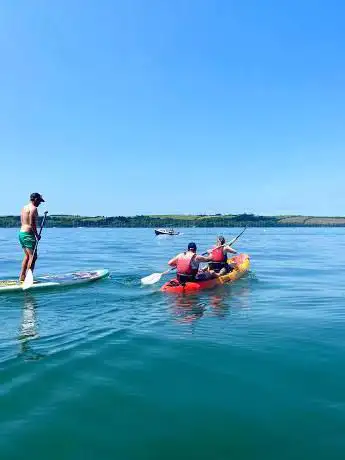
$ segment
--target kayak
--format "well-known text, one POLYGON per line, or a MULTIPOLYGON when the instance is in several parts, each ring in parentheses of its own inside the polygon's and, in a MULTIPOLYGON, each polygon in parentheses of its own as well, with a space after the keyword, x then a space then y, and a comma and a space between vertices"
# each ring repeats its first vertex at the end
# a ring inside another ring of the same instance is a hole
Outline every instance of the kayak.
MULTIPOLYGON (((53 275, 41 276, 36 278, 30 290, 41 289, 43 288, 62 287, 81 284, 95 281, 109 276, 109 270, 101 269, 102 270, 88 271, 82 271, 70 273, 53 275)), ((0 280, 0 294, 6 292, 21 291, 23 284, 17 280, 0 280)))
POLYGON ((158 235, 167 235, 172 236, 181 234, 178 232, 176 232, 172 229, 155 229, 155 234, 158 235))
POLYGON ((229 259, 229 262, 236 265, 234 269, 230 272, 220 277, 202 281, 201 279, 200 281, 196 280, 191 282, 187 282, 182 285, 176 278, 169 281, 162 286, 161 291, 171 293, 181 294, 182 293, 195 292, 206 289, 211 289, 219 285, 231 283, 241 278, 249 271, 250 267, 250 259, 249 255, 245 254, 240 254, 229 259))

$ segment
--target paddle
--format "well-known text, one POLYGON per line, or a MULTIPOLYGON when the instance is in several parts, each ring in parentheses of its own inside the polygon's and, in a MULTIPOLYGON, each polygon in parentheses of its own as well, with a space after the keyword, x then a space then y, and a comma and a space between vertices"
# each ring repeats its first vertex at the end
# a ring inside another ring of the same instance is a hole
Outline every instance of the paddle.
MULTIPOLYGON (((22 289, 25 290, 29 289, 33 285, 34 281, 33 277, 33 273, 30 266, 27 270, 26 276, 24 281, 23 284, 22 289)), ((41 236, 42 231, 47 217, 48 212, 46 211, 43 218, 38 235, 41 236)), ((33 253, 33 257, 32 260, 33 260, 37 251, 38 243, 39 243, 39 239, 37 239, 35 245, 33 253)))
POLYGON ((145 285, 151 285, 157 283, 161 278, 163 276, 167 274, 176 269, 176 267, 173 267, 161 273, 154 273, 141 279, 141 283, 145 285))
POLYGON ((225 243, 225 245, 227 245, 232 246, 240 237, 245 231, 247 228, 247 224, 242 231, 241 231, 239 235, 238 235, 232 240, 228 243, 225 243))
MULTIPOLYGON (((176 269, 176 267, 173 267, 161 273, 154 273, 141 279, 141 283, 145 285, 151 285, 157 283, 161 278, 163 276, 167 274, 176 269)), ((247 227, 247 225, 235 238, 228 243, 226 243, 220 246, 228 245, 230 246, 236 242, 239 237, 243 234, 247 227)), ((206 255, 209 253, 207 252, 206 252, 201 255, 206 255)))

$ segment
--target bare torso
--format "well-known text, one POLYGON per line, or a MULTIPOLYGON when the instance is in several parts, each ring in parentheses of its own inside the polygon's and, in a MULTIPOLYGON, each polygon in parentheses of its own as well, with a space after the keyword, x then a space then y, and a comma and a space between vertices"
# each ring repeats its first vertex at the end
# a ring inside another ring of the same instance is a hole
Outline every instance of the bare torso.
POLYGON ((35 232, 36 228, 36 220, 38 215, 37 210, 37 208, 31 203, 27 204, 29 205, 24 206, 21 212, 21 227, 20 231, 23 232, 35 232))

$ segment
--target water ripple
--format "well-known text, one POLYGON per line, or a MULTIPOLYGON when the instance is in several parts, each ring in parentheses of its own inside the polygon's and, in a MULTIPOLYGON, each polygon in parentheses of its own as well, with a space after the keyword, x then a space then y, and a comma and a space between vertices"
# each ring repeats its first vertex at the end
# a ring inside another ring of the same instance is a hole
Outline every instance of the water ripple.
MULTIPOLYGON (((236 249, 251 254, 252 272, 234 285, 187 296, 164 296, 159 290, 162 283, 145 287, 140 284, 140 278, 153 272, 163 271, 169 258, 183 249, 190 240, 198 241, 201 251, 211 246, 217 233, 222 232, 229 238, 237 233, 237 229, 196 229, 187 229, 177 238, 155 238, 152 229, 47 229, 41 245, 38 272, 42 274, 80 269, 109 268, 111 278, 83 287, 1 296, 0 360, 2 409, 0 413, 0 448, 4 458, 23 458, 27 451, 36 451, 38 438, 45 457, 54 458, 156 458, 153 453, 159 439, 166 443, 159 451, 183 458, 185 451, 172 448, 177 439, 183 440, 188 451, 203 459, 203 443, 212 442, 212 458, 231 458, 225 444, 231 439, 240 446, 259 446, 251 453, 268 458, 262 439, 269 439, 274 452, 281 452, 280 446, 299 445, 302 458, 330 458, 330 445, 337 454, 344 448, 343 429, 345 418, 343 357, 345 346, 343 327, 345 320, 344 260, 345 252, 345 229, 248 229, 236 245, 236 249), (186 440, 186 432, 199 443, 186 440)), ((17 276, 21 255, 13 229, 1 229, 0 236, 4 249, 0 256, 0 277, 17 276)), ((292 451, 286 446, 286 459, 292 451)))

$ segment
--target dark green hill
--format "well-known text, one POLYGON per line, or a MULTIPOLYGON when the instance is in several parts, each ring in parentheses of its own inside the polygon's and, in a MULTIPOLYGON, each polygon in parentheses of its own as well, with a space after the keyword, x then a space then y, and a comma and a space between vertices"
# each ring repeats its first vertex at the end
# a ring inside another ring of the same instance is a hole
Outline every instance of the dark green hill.
MULTIPOLYGON (((110 217, 100 216, 90 217, 74 215, 49 215, 46 224, 49 227, 131 227, 146 227, 150 228, 169 227, 241 227, 246 225, 252 227, 286 227, 297 226, 301 227, 322 226, 345 226, 345 217, 323 217, 301 216, 260 216, 245 213, 236 215, 232 214, 220 215, 152 215, 122 216, 110 217)), ((0 227, 20 227, 20 216, 0 216, 0 227)))

